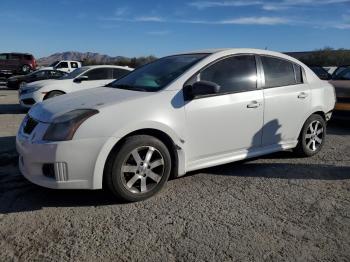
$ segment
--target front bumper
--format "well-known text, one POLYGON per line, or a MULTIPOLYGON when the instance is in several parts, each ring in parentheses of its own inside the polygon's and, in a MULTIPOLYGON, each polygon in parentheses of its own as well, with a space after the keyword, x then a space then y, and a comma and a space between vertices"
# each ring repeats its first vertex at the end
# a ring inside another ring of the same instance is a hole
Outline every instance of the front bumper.
POLYGON ((36 137, 41 137, 42 133, 46 130, 48 124, 39 124, 33 131, 31 135, 25 135, 21 126, 16 138, 16 147, 19 154, 19 167, 21 172, 27 179, 33 183, 44 187, 56 189, 94 189, 93 180, 95 166, 97 158, 103 146, 108 138, 96 138, 75 140, 59 142, 46 142, 36 140, 36 137), (53 166, 54 173, 52 177, 47 175, 44 169, 44 165, 49 165, 53 166))

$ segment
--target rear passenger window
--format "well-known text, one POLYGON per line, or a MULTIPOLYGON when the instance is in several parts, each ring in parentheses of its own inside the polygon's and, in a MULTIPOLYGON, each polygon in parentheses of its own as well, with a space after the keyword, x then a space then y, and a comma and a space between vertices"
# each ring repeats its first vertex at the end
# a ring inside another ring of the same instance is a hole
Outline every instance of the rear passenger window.
POLYGON ((232 93, 239 92, 256 90, 257 86, 257 73, 256 66, 255 57, 251 55, 243 55, 241 56, 235 56, 228 58, 222 60, 214 64, 203 70, 200 74, 200 80, 211 81, 221 86, 220 93, 232 93))
POLYGON ((130 71, 123 69, 113 69, 113 79, 119 79, 121 78, 130 72, 130 71))
POLYGON ((71 63, 71 68, 78 68, 78 63, 76 62, 71 62, 70 65, 71 63))
POLYGON ((265 88, 277 87, 284 86, 292 85, 296 84, 296 81, 294 73, 294 68, 293 63, 286 61, 286 60, 270 57, 261 56, 261 58, 264 70, 265 76, 265 88))
POLYGON ((302 70, 301 66, 300 66, 296 64, 292 64, 294 65, 295 76, 296 84, 300 84, 303 83, 302 70))
POLYGON ((93 69, 84 74, 86 76, 88 76, 88 80, 101 80, 110 79, 110 72, 109 68, 96 68, 98 69, 93 69))

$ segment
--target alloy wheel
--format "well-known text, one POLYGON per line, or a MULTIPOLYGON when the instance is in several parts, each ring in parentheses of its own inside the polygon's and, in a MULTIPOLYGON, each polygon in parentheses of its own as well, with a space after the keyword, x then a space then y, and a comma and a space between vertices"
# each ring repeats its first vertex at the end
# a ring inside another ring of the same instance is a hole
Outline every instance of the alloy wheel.
POLYGON ((161 153, 155 148, 151 146, 143 146, 135 149, 130 152, 125 159, 121 168, 123 186, 129 191, 136 194, 141 194, 146 193, 152 190, 161 180, 165 170, 164 165, 164 159, 161 153))
POLYGON ((324 136, 324 128, 321 122, 317 120, 312 122, 311 122, 307 129, 305 137, 305 141, 306 147, 310 150, 314 152, 322 145, 324 136))

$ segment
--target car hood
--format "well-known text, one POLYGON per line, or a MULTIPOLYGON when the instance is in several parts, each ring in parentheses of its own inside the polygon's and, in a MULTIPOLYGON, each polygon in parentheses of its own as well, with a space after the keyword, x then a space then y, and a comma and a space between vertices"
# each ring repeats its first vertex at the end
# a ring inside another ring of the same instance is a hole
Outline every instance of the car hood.
POLYGON ((45 86, 58 83, 60 84, 64 84, 64 82, 62 81, 68 81, 69 83, 69 80, 61 80, 54 79, 51 79, 47 80, 43 80, 37 81, 30 83, 26 84, 22 89, 23 90, 29 89, 34 87, 38 87, 41 88, 45 86), (61 82, 58 82, 59 81, 61 82))
POLYGON ((38 121, 49 123, 53 121, 57 117, 65 113, 78 109, 95 109, 99 110, 122 103, 126 103, 132 100, 144 98, 156 94, 151 92, 142 92, 103 87, 100 87, 91 89, 72 93, 56 97, 37 104, 30 109, 29 114, 38 121))
POLYGON ((8 79, 9 82, 16 81, 20 80, 25 78, 25 76, 13 76, 9 78, 8 79))

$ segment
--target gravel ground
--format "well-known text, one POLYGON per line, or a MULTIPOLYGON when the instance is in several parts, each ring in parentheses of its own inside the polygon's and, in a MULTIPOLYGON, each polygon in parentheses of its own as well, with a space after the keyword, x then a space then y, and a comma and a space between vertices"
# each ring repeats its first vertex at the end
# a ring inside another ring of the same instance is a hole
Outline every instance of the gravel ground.
POLYGON ((24 116, 18 106, 15 91, 0 90, 0 261, 24 261, 28 260, 49 261, 93 261, 97 260, 132 261, 320 261, 350 261, 350 127, 341 123, 330 123, 327 143, 322 152, 313 158, 303 159, 295 158, 291 152, 284 152, 257 159, 235 163, 193 172, 182 178, 169 181, 165 189, 155 197, 143 202, 130 204, 116 202, 107 191, 56 191, 35 186, 24 179, 18 171, 14 146, 14 137, 20 122, 24 116))

